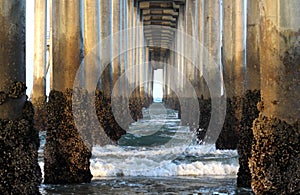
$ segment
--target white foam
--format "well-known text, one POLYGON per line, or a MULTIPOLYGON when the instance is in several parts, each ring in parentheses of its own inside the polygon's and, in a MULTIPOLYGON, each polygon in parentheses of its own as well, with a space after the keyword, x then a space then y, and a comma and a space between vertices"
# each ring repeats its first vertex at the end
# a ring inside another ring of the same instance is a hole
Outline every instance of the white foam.
POLYGON ((42 175, 42 178, 44 178, 44 162, 43 161, 39 161, 38 163, 40 167, 42 175))
POLYGON ((102 177, 123 175, 126 176, 149 176, 153 177, 180 176, 199 176, 210 175, 215 176, 236 175, 239 167, 236 150, 212 150, 208 153, 202 146, 196 146, 187 148, 185 147, 163 148, 149 149, 144 148, 128 150, 118 146, 108 146, 104 147, 94 147, 92 152, 94 157, 91 161, 91 166, 90 164, 91 171, 94 177, 102 177), (210 155, 209 158, 204 161, 187 162, 185 161, 175 163, 173 160, 180 155, 187 156, 194 156, 201 157, 201 155, 210 155))

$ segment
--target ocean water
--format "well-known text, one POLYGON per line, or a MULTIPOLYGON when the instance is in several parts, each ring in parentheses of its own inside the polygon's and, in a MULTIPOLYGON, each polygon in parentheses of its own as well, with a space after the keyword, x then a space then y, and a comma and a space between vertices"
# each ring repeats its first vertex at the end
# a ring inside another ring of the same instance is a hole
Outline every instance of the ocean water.
MULTIPOLYGON (((187 126, 181 126, 177 111, 166 109, 162 103, 154 103, 147 109, 143 109, 144 118, 132 124, 125 135, 119 140, 118 145, 94 146, 92 150, 92 156, 90 168, 93 175, 93 179, 91 183, 87 184, 67 185, 48 185, 42 184, 39 191, 43 194, 253 194, 250 189, 236 188, 236 175, 239 167, 238 160, 238 155, 236 150, 216 150, 214 145, 198 145, 194 135, 187 126)), ((41 133, 41 147, 39 151, 40 155, 39 162, 43 171, 43 146, 45 142, 45 134, 41 133)))

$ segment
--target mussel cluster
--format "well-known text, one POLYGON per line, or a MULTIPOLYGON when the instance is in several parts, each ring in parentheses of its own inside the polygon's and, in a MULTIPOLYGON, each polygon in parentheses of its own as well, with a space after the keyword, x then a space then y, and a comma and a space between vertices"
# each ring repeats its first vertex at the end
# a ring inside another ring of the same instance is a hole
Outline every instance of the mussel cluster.
POLYGON ((4 91, 0 91, 0 105, 4 104, 9 98, 13 99, 17 99, 25 95, 26 95, 26 84, 23 82, 14 81, 10 81, 11 84, 9 86, 6 92, 4 91))
POLYGON ((299 120, 293 124, 290 124, 277 118, 264 116, 261 112, 253 124, 253 137, 254 135, 252 150, 252 155, 249 162, 249 166, 252 176, 252 181, 251 185, 254 193, 259 194, 299 194, 300 190, 300 142, 300 122, 299 120))
POLYGON ((226 102, 226 113, 224 123, 222 129, 222 130, 216 143, 216 148, 219 149, 237 149, 240 120, 240 116, 242 107, 242 97, 236 96, 231 98, 227 98, 226 102))
MULTIPOLYGON (((47 131, 46 144, 44 150, 44 158, 45 162, 44 171, 45 174, 44 179, 44 183, 53 183, 57 184, 74 183, 90 182, 92 177, 89 167, 90 165, 91 151, 89 146, 84 141, 76 126, 72 109, 72 98, 73 90, 68 89, 64 92, 52 90, 49 95, 49 100, 47 106, 48 119, 47 126, 47 131)), ((79 101, 83 102, 86 95, 82 95, 75 98, 83 98, 79 101)), ((84 116, 81 120, 85 120, 84 116)), ((81 113, 78 114, 85 114, 81 113)))
POLYGON ((40 131, 44 131, 46 130, 47 120, 46 100, 46 97, 40 97, 31 102, 34 104, 35 115, 34 116, 34 128, 35 128, 40 131))
MULTIPOLYGON (((0 192, 3 194, 38 194, 39 192, 38 186, 41 182, 41 171, 38 162, 38 155, 39 139, 38 132, 33 127, 33 117, 34 113, 32 104, 30 102, 26 101, 23 108, 23 113, 20 118, 13 120, 0 119, 0 165, 1 163, 0 172, 0 192)), ((19 97, 21 93, 15 91, 16 97, 19 97)), ((22 91, 24 88, 16 87, 22 91)))
MULTIPOLYGON (((112 110, 111 102, 111 98, 110 96, 106 96, 101 90, 96 90, 96 98, 95 105, 98 118, 105 132, 111 140, 116 141, 118 141, 126 132, 118 123, 115 118, 114 114, 112 110)), ((117 110, 121 110, 123 109, 119 109, 117 110)), ((119 105, 114 105, 117 106, 119 105)))
POLYGON ((238 175, 237 180, 237 185, 240 187, 251 187, 251 174, 249 168, 249 159, 251 156, 251 149, 253 141, 253 137, 252 126, 253 122, 259 115, 259 110, 257 109, 257 105, 261 98, 260 95, 260 91, 258 90, 248 90, 243 98, 242 103, 243 104, 242 109, 242 116, 239 128, 238 141, 239 167, 238 175))
POLYGON ((142 103, 143 105, 141 98, 137 97, 131 96, 129 100, 129 104, 130 114, 133 120, 136 121, 139 119, 143 118, 142 110, 143 106, 142 103))

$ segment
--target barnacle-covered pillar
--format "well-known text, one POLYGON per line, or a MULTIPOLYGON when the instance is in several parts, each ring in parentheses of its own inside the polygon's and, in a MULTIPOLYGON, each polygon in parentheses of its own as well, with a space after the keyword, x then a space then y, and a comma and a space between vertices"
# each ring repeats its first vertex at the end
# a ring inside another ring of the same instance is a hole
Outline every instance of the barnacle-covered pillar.
POLYGON ((256 194, 298 194, 300 191, 299 169, 300 165, 299 151, 300 129, 300 104, 299 100, 300 94, 299 86, 300 80, 299 74, 300 68, 300 36, 299 32, 300 20, 300 13, 299 0, 277 1, 261 0, 259 5, 260 9, 260 51, 261 91, 262 101, 257 105, 260 111, 259 116, 253 123, 253 130, 254 140, 252 148, 252 155, 250 161, 250 169, 252 177, 251 187, 256 194))
MULTIPOLYGON (((246 59, 245 86, 245 93, 242 97, 242 114, 240 123, 239 127, 238 140, 239 165, 239 170, 237 180, 237 185, 240 187, 251 187, 251 175, 249 167, 249 159, 251 156, 251 150, 253 139, 252 125, 254 120, 258 117, 259 112, 257 108, 257 104, 260 100, 260 69, 259 44, 260 40, 259 39, 260 35, 259 30, 259 0, 252 0, 247 2, 247 23, 246 52, 247 52, 246 59)), ((227 52, 224 47, 224 52, 227 52)), ((229 68, 227 65, 227 70, 229 68)), ((224 21, 227 25, 226 21, 224 21)))
POLYGON ((37 152, 39 145, 38 133, 33 127, 33 116, 34 114, 32 104, 26 100, 25 71, 25 6, 26 2, 21 0, 14 1, 1 1, 0 6, 0 59, 1 63, 0 80, 0 154, 1 158, 0 167, 0 190, 1 194, 39 194, 38 187, 41 181, 41 174, 38 162, 38 156, 37 152))
POLYGON ((34 120, 35 122, 35 128, 39 130, 45 130, 46 126, 46 116, 47 118, 46 109, 46 47, 47 43, 46 38, 46 25, 47 5, 47 1, 35 1, 35 24, 34 57, 34 76, 33 81, 32 98, 32 102, 34 106, 35 112, 34 120))
POLYGON ((245 32, 244 27, 245 23, 244 16, 244 5, 245 1, 243 0, 232 1, 228 0, 224 0, 223 3, 223 39, 222 58, 223 66, 223 70, 225 89, 227 99, 226 116, 222 131, 216 144, 217 148, 222 149, 237 149, 237 140, 238 133, 239 123, 241 119, 241 110, 242 108, 241 99, 244 92, 244 82, 245 48, 245 32))
POLYGON ((208 127, 211 115, 211 99, 210 90, 216 90, 214 89, 209 89, 207 82, 215 82, 220 80, 220 76, 219 72, 216 67, 219 67, 220 63, 220 47, 221 43, 220 34, 220 0, 211 0, 209 1, 202 1, 201 6, 204 14, 200 16, 203 17, 201 22, 203 26, 202 33, 201 37, 203 42, 203 48, 201 48, 201 55, 202 59, 201 65, 202 77, 203 77, 201 85, 202 88, 201 99, 199 102, 200 110, 200 116, 199 125, 201 129, 205 130, 198 132, 198 138, 202 140, 208 127))
POLYGON ((44 174, 44 182, 57 184, 90 182, 92 177, 89 167, 91 154, 90 148, 85 144, 74 120, 74 114, 80 113, 80 110, 74 109, 73 104, 83 102, 86 97, 86 92, 76 92, 78 97, 73 96, 76 89, 73 89, 74 81, 78 70, 82 61, 82 40, 80 20, 81 4, 79 0, 53 0, 52 14, 53 34, 53 89, 50 93, 47 107, 48 113, 48 124, 46 142, 44 156, 45 161, 44 174), (76 102, 73 102, 71 98, 76 99, 76 102))

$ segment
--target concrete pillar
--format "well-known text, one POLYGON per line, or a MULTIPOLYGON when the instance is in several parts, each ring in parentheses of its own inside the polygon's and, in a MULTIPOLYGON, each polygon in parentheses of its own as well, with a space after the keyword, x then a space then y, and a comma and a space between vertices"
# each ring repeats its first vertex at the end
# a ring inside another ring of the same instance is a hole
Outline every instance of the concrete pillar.
POLYGON ((120 51, 122 38, 120 30, 121 30, 121 17, 120 19, 121 13, 121 7, 120 0, 110 0, 111 6, 111 14, 112 20, 110 24, 112 36, 112 41, 111 45, 112 53, 111 59, 112 67, 113 83, 113 87, 115 87, 118 89, 114 92, 118 92, 114 95, 120 96, 120 86, 117 86, 116 83, 118 80, 121 74, 121 61, 120 51))
POLYGON ((150 58, 149 47, 146 46, 146 43, 145 46, 145 71, 144 69, 145 75, 145 82, 146 80, 145 87, 145 92, 147 96, 148 99, 150 96, 149 90, 150 86, 150 81, 149 83, 150 77, 150 58))
POLYGON ((21 32, 25 29, 25 13, 24 9, 25 4, 20 1, 13 2, 9 1, 2 1, 1 4, 1 38, 1 45, 0 49, 1 60, 2 66, 1 64, 0 79, 1 77, 0 86, 0 91, 3 91, 1 96, 0 117, 2 119, 16 119, 22 115, 22 107, 24 106, 25 98, 25 91, 22 91, 24 94, 17 98, 13 98, 7 97, 11 87, 13 86, 13 82, 25 82, 25 49, 24 44, 20 41, 25 41, 24 39, 25 34, 21 32), (17 10, 14 10, 14 6, 16 6, 17 10))
MULTIPOLYGON (((245 57, 245 35, 244 0, 231 1, 229 0, 224 0, 223 3, 223 38, 222 58, 224 69, 223 67, 224 73, 225 87, 227 99, 227 105, 225 122, 221 133, 216 143, 216 147, 220 149, 236 149, 237 146, 239 127, 242 116, 242 109, 243 107, 241 98, 244 94, 244 79, 245 57)), ((217 63, 220 59, 219 57, 217 63)))
POLYGON ((245 47, 244 43, 245 39, 244 26, 244 0, 239 0, 234 2, 229 0, 223 0, 223 37, 222 60, 224 72, 224 78, 226 94, 229 98, 236 96, 241 96, 244 92, 244 84, 245 52, 245 47))
MULTIPOLYGON (((259 22, 260 18, 259 13, 259 5, 258 0, 252 0, 248 1, 247 10, 247 35, 246 40, 247 52, 245 82, 246 91, 241 100, 242 105, 240 105, 242 111, 241 114, 242 114, 238 129, 239 133, 238 147, 239 161, 239 168, 237 180, 237 186, 241 187, 245 187, 249 188, 251 185, 251 175, 249 167, 249 159, 251 156, 251 150, 253 141, 253 137, 252 126, 254 120, 258 117, 259 113, 257 108, 257 104, 260 100, 260 76, 259 43, 259 39, 260 35, 259 30, 259 22)), ((230 89, 230 85, 227 81, 227 89, 230 89)), ((230 68, 227 63, 227 70, 230 70, 230 68)), ((224 48, 223 52, 226 53, 226 49, 224 48)), ((227 40, 227 44, 231 44, 227 40)), ((228 30, 230 28, 224 27, 228 30)), ((232 97, 233 93, 230 94, 232 97)), ((234 84, 232 81, 232 85, 234 84)), ((226 75, 226 69, 225 72, 226 75)))
MULTIPOLYGON (((220 64, 220 59, 221 55, 220 50, 221 41, 220 30, 220 0, 211 0, 213 1, 209 1, 209 20, 211 20, 209 32, 209 44, 208 48, 211 55, 210 57, 212 57, 215 63, 219 66, 220 64)), ((216 74, 218 73, 212 72, 212 69, 208 68, 209 72, 209 77, 211 78, 215 78, 221 76, 216 74)), ((210 60, 209 63, 211 63, 210 60)))
POLYGON ((39 130, 46 130, 46 120, 47 115, 46 110, 46 71, 47 73, 46 66, 47 40, 46 36, 47 14, 47 1, 39 1, 35 0, 35 22, 34 29, 35 27, 34 52, 34 73, 33 84, 32 95, 31 99, 34 106, 35 112, 34 120, 35 122, 35 128, 39 130))
POLYGON ((202 41, 202 26, 202 13, 203 15, 202 6, 202 1, 200 0, 195 0, 193 3, 193 10, 194 8, 193 15, 194 24, 193 31, 193 37, 195 40, 193 44, 193 48, 194 48, 193 52, 194 66, 193 76, 194 80, 193 82, 195 91, 197 95, 198 99, 201 95, 201 71, 200 67, 202 66, 202 64, 200 65, 200 60, 202 57, 202 45, 201 47, 202 41))
POLYGON ((300 164, 299 155, 299 130, 300 118, 299 102, 300 92, 299 86, 300 80, 299 74, 300 66, 300 46, 299 42, 300 38, 299 34, 300 16, 299 0, 279 1, 259 0, 260 14, 260 55, 261 89, 262 101, 258 105, 260 112, 259 117, 254 121, 253 126, 254 141, 252 148, 252 156, 250 160, 250 168, 252 176, 252 188, 255 194, 297 194, 300 185, 299 174, 299 168, 300 164))
MULTIPOLYGON (((111 59, 111 45, 107 43, 107 44, 101 46, 100 52, 101 70, 106 66, 106 67, 102 73, 101 78, 101 89, 103 92, 105 96, 109 96, 110 98, 112 87, 112 69, 111 64, 105 64, 108 62, 104 59, 111 59)), ((110 26, 111 20, 111 11, 112 11, 110 7, 111 0, 103 1, 104 0, 100 1, 100 40, 103 41, 107 39, 111 34, 111 30, 110 26)))
POLYGON ((196 24, 196 29, 198 25, 198 39, 198 40, 200 44, 199 47, 198 55, 195 55, 199 57, 196 60, 197 66, 199 70, 199 97, 203 96, 204 94, 204 85, 203 68, 203 61, 204 37, 204 26, 205 22, 204 13, 204 0, 197 0, 197 5, 198 11, 196 12, 198 15, 198 24, 197 26, 196 24))
POLYGON ((79 1, 71 0, 66 1, 66 0, 61 1, 53 0, 53 40, 53 89, 59 91, 64 91, 67 89, 72 89, 76 75, 78 69, 82 61, 82 45, 83 45, 81 36, 80 21, 80 5, 79 1), (74 22, 69 23, 70 19, 74 22))
MULTIPOLYGON (((192 48, 191 45, 187 43, 189 39, 190 41, 194 35, 195 21, 194 18, 193 19, 195 13, 194 8, 195 8, 194 4, 192 0, 187 0, 185 6, 185 22, 184 26, 186 35, 184 43, 184 46, 186 57, 184 61, 185 71, 185 75, 187 79, 187 81, 191 83, 192 86, 194 82, 194 72, 195 72, 193 64, 194 50, 195 50, 193 46, 192 48)), ((191 98, 192 96, 192 92, 190 91, 186 91, 186 94, 188 98, 191 98)))
POLYGON ((39 146, 38 133, 33 127, 33 108, 31 103, 26 101, 25 66, 25 26, 26 16, 25 12, 26 2, 21 0, 14 1, 0 1, 0 57, 1 61, 0 82, 0 152, 1 159, 0 174, 0 192, 3 194, 38 194, 41 180, 41 174, 38 162, 38 155, 37 151, 39 146))
MULTIPOLYGON (((132 71, 133 65, 133 48, 132 50, 133 44, 133 20, 134 10, 134 6, 132 1, 127 1, 128 11, 128 34, 128 48, 131 50, 128 50, 128 64, 127 77, 129 86, 132 84, 133 80, 133 69, 132 71)), ((130 91, 128 91, 127 94, 127 96, 130 96, 130 91)), ((128 89, 129 90, 131 87, 128 89)))
POLYGON ((167 93, 168 89, 167 91, 168 85, 167 87, 168 73, 168 67, 166 63, 166 60, 164 60, 163 73, 163 97, 165 101, 167 99, 167 95, 168 95, 167 93))
POLYGON ((38 104, 46 101, 46 62, 46 25, 47 5, 47 1, 40 1, 36 0, 35 3, 35 23, 34 27, 35 27, 34 53, 34 77, 32 93, 32 100, 33 104, 38 104))
POLYGON ((127 94, 127 81, 125 75, 125 71, 128 71, 128 62, 129 52, 127 51, 129 46, 129 44, 128 37, 129 39, 128 30, 128 24, 129 20, 128 11, 128 2, 126 1, 121 1, 122 5, 122 15, 120 15, 120 19, 122 24, 122 28, 121 28, 123 32, 122 33, 122 49, 124 52, 125 53, 121 55, 121 74, 122 74, 124 78, 121 85, 121 89, 122 93, 121 95, 124 97, 128 97, 127 94))
POLYGON ((133 50, 133 56, 132 54, 133 62, 133 76, 132 78, 134 82, 134 84, 133 88, 135 89, 135 93, 134 96, 137 97, 139 96, 138 83, 138 62, 139 64, 138 57, 138 51, 139 53, 138 46, 138 27, 137 29, 138 23, 137 25, 138 19, 138 13, 137 15, 138 10, 136 6, 138 5, 136 4, 133 9, 133 22, 132 20, 133 26, 133 34, 132 38, 133 50))
MULTIPOLYGON (((90 149, 85 145, 74 121, 73 115, 75 111, 72 108, 72 98, 74 97, 72 91, 76 75, 82 61, 83 53, 82 49, 83 43, 81 31, 81 14, 82 6, 81 1, 75 0, 53 0, 52 4, 53 44, 53 89, 50 94, 47 107, 48 111, 47 140, 44 153, 45 165, 44 169, 45 175, 44 183, 58 184, 90 182, 92 177, 89 168, 89 162, 91 155, 90 149)), ((76 97, 79 102, 83 102, 84 94, 80 96, 76 97)))
POLYGON ((206 51, 207 49, 208 53, 207 52, 203 55, 203 75, 205 71, 206 73, 206 78, 203 77, 203 87, 202 91, 203 97, 204 99, 208 99, 210 96, 209 90, 207 84, 207 79, 210 77, 209 72, 209 66, 208 61, 209 63, 209 57, 208 52, 209 54, 213 56, 211 44, 212 37, 212 31, 213 21, 212 14, 216 14, 214 13, 210 13, 214 10, 212 8, 213 1, 204 1, 204 13, 203 11, 204 17, 204 34, 203 45, 206 51))
POLYGON ((99 64, 100 60, 99 56, 100 54, 100 22, 99 24, 100 16, 100 5, 98 0, 91 0, 87 1, 84 1, 84 47, 85 59, 84 63, 85 69, 85 86, 89 93, 95 91, 95 86, 97 85, 99 74, 100 76, 100 68, 99 64))
POLYGON ((151 81, 151 95, 153 98, 153 94, 154 80, 154 69, 152 63, 151 65, 152 69, 151 67, 152 71, 151 76, 152 83, 151 81))
POLYGON ((179 91, 182 91, 184 88, 184 82, 182 77, 184 74, 184 56, 182 56, 184 52, 183 50, 184 48, 184 39, 183 41, 184 35, 184 9, 181 5, 180 8, 178 19, 178 31, 179 31, 177 35, 177 43, 178 41, 177 47, 179 52, 178 61, 177 59, 178 65, 178 81, 179 91))
MULTIPOLYGON (((168 74, 168 75, 167 79, 168 78, 167 82, 168 86, 167 90, 168 97, 171 97, 172 95, 171 85, 172 86, 174 86, 173 82, 175 81, 174 77, 174 73, 171 69, 168 74)), ((173 70, 174 68, 173 69, 174 64, 174 52, 172 51, 170 51, 168 59, 168 64, 173 70)), ((174 41, 172 46, 173 48, 174 46, 174 41)))
POLYGON ((244 75, 245 75, 245 33, 244 29, 245 27, 244 17, 245 13, 244 8, 245 1, 243 0, 237 0, 234 5, 233 9, 234 15, 233 29, 234 45, 234 57, 235 77, 235 94, 240 96, 244 94, 245 79, 244 75))
POLYGON ((49 21, 50 25, 49 32, 50 30, 49 37, 50 35, 49 40, 49 63, 50 69, 49 67, 50 71, 50 90, 53 90, 53 32, 52 28, 53 24, 52 20, 53 14, 52 16, 53 11, 52 6, 53 8, 53 0, 48 0, 49 2, 49 21))
POLYGON ((140 71, 139 67, 141 62, 140 53, 140 37, 141 39, 139 26, 140 24, 140 11, 138 7, 138 6, 139 3, 137 1, 134 10, 135 8, 135 36, 133 37, 135 46, 135 78, 134 78, 136 85, 135 84, 136 93, 136 97, 140 97, 140 87, 142 87, 138 84, 140 84, 140 71))
POLYGON ((233 60, 234 50, 233 51, 234 46, 233 41, 234 43, 233 31, 232 26, 233 28, 233 2, 230 0, 223 0, 223 32, 222 37, 223 35, 222 42, 222 56, 223 72, 226 95, 226 96, 230 98, 234 97, 235 93, 234 88, 234 64, 233 60))
POLYGON ((146 63, 145 65, 145 41, 144 37, 143 24, 142 13, 139 14, 141 15, 140 18, 141 18, 139 26, 139 60, 140 58, 139 65, 139 74, 140 82, 139 80, 140 86, 140 96, 143 98, 145 98, 145 87, 144 82, 146 78, 145 75, 146 71, 145 70, 146 63))
POLYGON ((260 50, 259 43, 260 43, 259 22, 260 17, 259 16, 259 1, 257 0, 250 0, 252 1, 247 1, 247 36, 246 40, 247 42, 246 47, 247 45, 246 52, 247 50, 246 61, 246 89, 249 90, 259 90, 260 88, 260 67, 259 48, 260 50))
POLYGON ((299 119, 300 113, 300 109, 295 109, 299 103, 300 92, 299 89, 299 64, 297 60, 299 60, 299 35, 298 30, 300 22, 300 14, 298 4, 300 0, 291 0, 288 2, 279 2, 272 4, 271 1, 263 0, 260 3, 260 14, 263 19, 261 22, 261 48, 260 52, 261 64, 261 81, 262 99, 264 103, 264 109, 261 111, 264 116, 272 116, 292 124, 299 119), (270 50, 271 47, 275 50, 270 50))

